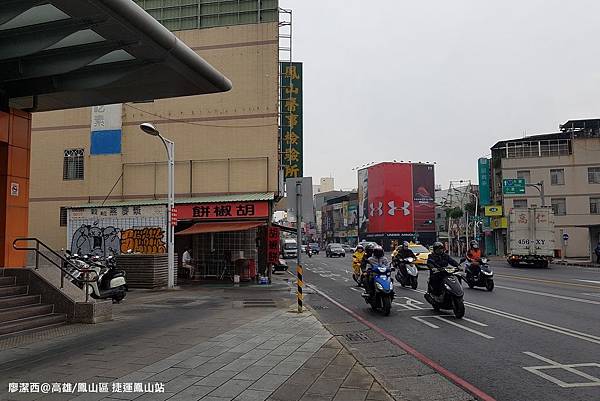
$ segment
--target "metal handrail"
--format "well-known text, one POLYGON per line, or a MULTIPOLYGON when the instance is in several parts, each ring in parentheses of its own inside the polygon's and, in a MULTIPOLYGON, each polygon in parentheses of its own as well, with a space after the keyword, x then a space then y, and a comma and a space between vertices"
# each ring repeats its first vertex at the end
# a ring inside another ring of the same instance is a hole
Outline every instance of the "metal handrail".
POLYGON ((13 242, 13 249, 21 251, 35 251, 35 269, 39 270, 39 256, 41 256, 61 271, 61 281, 60 288, 64 289, 64 278, 67 276, 76 281, 82 283, 85 288, 86 302, 89 300, 89 287, 87 284, 99 281, 96 273, 90 280, 90 273, 95 273, 94 269, 84 269, 80 268, 68 259, 59 254, 37 238, 33 237, 25 237, 23 238, 16 238, 13 242), (57 263, 40 250, 40 245, 44 250, 58 258, 66 265, 68 265, 81 273, 78 277, 74 276, 71 272, 63 267, 65 265, 57 263), (35 241, 35 247, 21 246, 16 245, 19 242, 28 242, 35 241))

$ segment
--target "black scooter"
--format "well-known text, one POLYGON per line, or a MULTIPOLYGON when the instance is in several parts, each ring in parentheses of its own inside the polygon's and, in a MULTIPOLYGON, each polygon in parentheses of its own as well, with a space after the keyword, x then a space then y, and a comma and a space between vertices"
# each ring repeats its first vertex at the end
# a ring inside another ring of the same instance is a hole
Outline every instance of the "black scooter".
POLYGON ((469 288, 480 287, 485 287, 489 291, 493 291, 494 287, 493 272, 488 263, 487 258, 481 258, 472 264, 465 259, 461 259, 461 263, 465 262, 465 271, 464 278, 469 288))
POLYGON ((461 283, 460 269, 452 266, 441 268, 437 267, 433 268, 429 267, 432 272, 428 281, 428 290, 424 297, 432 306, 436 312, 442 309, 453 310, 455 316, 458 320, 464 316, 465 310, 463 298, 464 292, 461 283), (437 288, 432 288, 431 279, 433 275, 442 275, 437 277, 437 288))

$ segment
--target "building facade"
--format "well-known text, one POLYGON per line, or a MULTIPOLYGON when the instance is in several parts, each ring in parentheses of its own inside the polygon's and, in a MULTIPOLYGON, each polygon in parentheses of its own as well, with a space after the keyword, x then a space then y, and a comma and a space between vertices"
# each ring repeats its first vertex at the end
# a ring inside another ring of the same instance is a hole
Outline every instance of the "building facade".
MULTIPOLYGON (((141 133, 139 123, 152 122, 164 136, 175 142, 175 196, 192 210, 193 206, 210 207, 209 213, 202 216, 191 214, 180 229, 184 229, 206 217, 213 221, 245 221, 256 202, 268 202, 267 215, 271 214, 274 199, 280 191, 280 172, 278 117, 279 90, 278 5, 276 0, 224 2, 192 0, 186 2, 137 0, 139 4, 208 62, 224 73, 233 83, 233 89, 226 93, 200 97, 194 96, 143 102, 120 104, 99 108, 85 108, 39 113, 33 117, 31 147, 37 156, 31 162, 29 232, 55 248, 69 247, 77 227, 67 233, 68 210, 83 210, 87 213, 102 205, 131 212, 136 203, 166 199, 167 173, 166 153, 161 140, 141 133), (242 206, 243 215, 236 214, 238 206, 242 206), (105 109, 111 111, 100 118, 105 109)), ((261 216, 260 220, 268 221, 268 216, 261 216)))
POLYGON ((343 243, 355 246, 358 242, 358 192, 352 192, 345 195, 327 200, 321 209, 321 226, 323 243, 343 243))
MULTIPOLYGON (((566 257, 589 257, 600 237, 600 139, 599 120, 579 120, 568 122, 561 126, 561 132, 512 140, 502 141, 492 147, 491 177, 492 187, 492 200, 495 204, 503 206, 505 217, 513 207, 542 206, 541 193, 535 187, 527 187, 524 195, 510 195, 502 194, 502 179, 521 178, 527 183, 544 183, 544 202, 546 206, 551 206, 554 212, 556 224, 555 243, 561 245, 563 234, 567 234, 569 238, 565 245, 566 257)), ((496 244, 499 254, 504 254, 506 250, 506 227, 501 224, 496 226, 494 231, 496 244)))

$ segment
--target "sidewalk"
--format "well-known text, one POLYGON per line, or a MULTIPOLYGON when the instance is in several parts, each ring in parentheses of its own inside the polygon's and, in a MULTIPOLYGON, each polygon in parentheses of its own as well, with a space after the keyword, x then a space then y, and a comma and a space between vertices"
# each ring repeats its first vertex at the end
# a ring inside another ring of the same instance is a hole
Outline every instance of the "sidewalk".
POLYGON ((300 314, 292 312, 288 286, 279 285, 272 289, 198 289, 164 292, 132 292, 123 304, 115 306, 115 320, 99 325, 70 325, 21 336, 0 343, 0 400, 67 400, 90 401, 128 400, 151 401, 229 401, 332 401, 387 401, 392 399, 373 377, 323 326, 310 311, 300 314), (35 383, 36 393, 8 393, 9 383, 35 383), (72 392, 62 393, 62 383, 70 383, 72 392), (48 395, 40 392, 42 383, 47 383, 48 395), (88 390, 98 391, 83 393, 79 382, 88 390), (61 392, 53 391, 61 383, 61 392))

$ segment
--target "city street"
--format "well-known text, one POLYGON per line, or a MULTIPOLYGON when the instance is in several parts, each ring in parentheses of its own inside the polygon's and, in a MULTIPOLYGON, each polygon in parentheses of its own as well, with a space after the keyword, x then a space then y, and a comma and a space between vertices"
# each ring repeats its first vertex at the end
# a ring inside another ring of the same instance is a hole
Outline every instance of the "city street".
MULTIPOLYGON (((465 287, 466 314, 462 320, 455 319, 449 311, 434 312, 423 296, 429 274, 427 270, 419 271, 419 286, 416 291, 402 287, 396 282, 396 296, 391 316, 387 317, 374 313, 360 296, 362 289, 356 287, 351 277, 351 257, 332 259, 321 254, 310 259, 303 255, 305 284, 314 288, 307 298, 307 303, 318 309, 334 309, 338 308, 317 292, 320 291, 351 310, 497 400, 597 400, 600 393, 600 326, 597 321, 600 302, 600 270, 552 265, 550 269, 512 268, 503 261, 492 262, 496 286, 493 292, 465 287)), ((327 314, 322 314, 321 319, 327 324, 327 314)))

